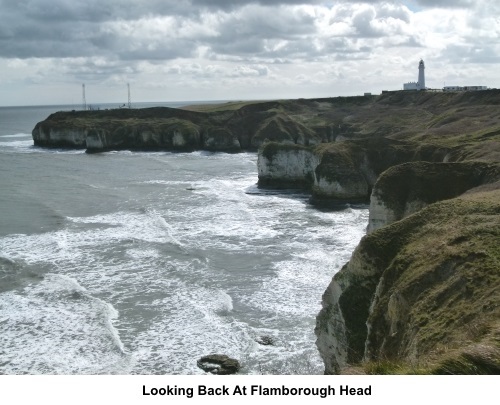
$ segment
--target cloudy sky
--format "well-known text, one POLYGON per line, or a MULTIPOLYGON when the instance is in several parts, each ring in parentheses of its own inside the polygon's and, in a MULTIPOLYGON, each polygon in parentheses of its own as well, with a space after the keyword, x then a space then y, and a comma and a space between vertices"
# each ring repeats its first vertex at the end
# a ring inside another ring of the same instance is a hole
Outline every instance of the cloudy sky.
POLYGON ((483 85, 500 88, 500 1, 490 0, 325 1, 320 0, 0 0, 0 105, 81 104, 81 84, 86 83, 87 101, 91 103, 127 102, 127 82, 131 85, 132 101, 159 101, 226 100, 323 97, 380 92, 385 89, 401 89, 404 82, 417 80, 419 59, 425 60, 427 87, 438 88, 448 85, 483 85))

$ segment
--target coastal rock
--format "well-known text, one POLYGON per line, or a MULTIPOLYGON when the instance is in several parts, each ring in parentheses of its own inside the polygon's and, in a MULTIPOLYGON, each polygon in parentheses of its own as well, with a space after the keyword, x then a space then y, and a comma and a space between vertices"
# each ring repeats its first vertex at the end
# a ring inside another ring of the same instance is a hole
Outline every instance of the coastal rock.
POLYGON ((263 336, 259 336, 256 340, 257 343, 264 346, 271 346, 275 345, 275 340, 272 336, 264 335, 263 336))
POLYGON ((491 359, 500 359, 500 350, 496 341, 500 333, 500 309, 497 304, 499 297, 495 287, 500 281, 500 275, 496 258, 500 233, 500 182, 487 186, 484 191, 480 188, 456 198, 431 204, 414 214, 371 233, 363 238, 348 263, 334 277, 323 297, 323 307, 317 318, 316 331, 318 348, 325 364, 325 374, 340 373, 344 367, 363 363, 395 362, 406 367, 407 372, 423 367, 427 373, 452 371, 459 373, 474 369, 476 373, 487 372, 493 368, 500 369, 500 363, 491 359), (460 371, 460 364, 464 364, 466 358, 468 364, 460 371), (478 344, 485 350, 477 351, 478 344), (479 326, 471 328, 471 322, 479 326))
POLYGON ((312 188, 312 202, 319 204, 329 201, 342 203, 346 202, 351 203, 362 202, 366 202, 370 191, 370 177, 364 173, 361 166, 361 162, 366 159, 364 152, 356 143, 344 142, 322 146, 324 147, 315 148, 320 157, 319 163, 315 169, 315 181, 312 188))
POLYGON ((201 357, 197 362, 198 367, 205 371, 213 374, 222 375, 234 374, 238 372, 240 368, 240 365, 238 361, 225 355, 214 354, 201 357))
MULTIPOLYGON (((179 109, 161 107, 138 109, 123 109, 59 112, 52 114, 45 120, 37 124, 32 132, 35 145, 47 147, 86 148, 88 152, 95 152, 111 150, 165 150, 184 151, 201 150, 232 152, 238 152, 243 149, 254 150, 269 140, 292 144, 298 143, 304 145, 315 144, 324 141, 315 131, 279 110, 296 109, 296 102, 279 102, 250 104, 234 111, 221 109, 211 113, 205 113, 179 109)), ((305 107, 303 113, 307 116, 311 112, 305 107)))
POLYGON ((170 119, 154 124, 139 123, 141 124, 130 123, 128 126, 123 124, 109 129, 100 128, 88 130, 86 141, 86 147, 89 152, 95 152, 103 150, 139 149, 146 150, 156 150, 160 149, 179 150, 195 150, 200 148, 200 128, 188 121, 176 119, 170 119))
POLYGON ((235 152, 241 151, 241 146, 239 141, 237 137, 231 131, 226 128, 214 128, 206 129, 203 135, 203 141, 202 148, 206 150, 212 151, 216 151, 235 152))
POLYGON ((84 148, 86 147, 86 139, 88 134, 88 130, 84 128, 69 128, 54 126, 48 124, 43 125, 37 125, 32 132, 32 136, 34 141, 34 145, 45 147, 59 147, 84 148))
POLYGON ((325 365, 325 374, 339 374, 346 365, 359 362, 363 359, 366 336, 366 320, 369 314, 370 305, 380 274, 379 268, 373 265, 362 246, 356 248, 350 260, 335 276, 323 295, 322 300, 322 309, 317 317, 315 331, 317 338, 316 344, 325 365))
POLYGON ((301 187, 308 188, 314 181, 314 171, 318 163, 318 158, 311 149, 303 146, 293 144, 287 145, 271 142, 263 145, 259 152, 258 161, 257 165, 259 178, 259 186, 268 186, 282 188, 296 188, 301 187))
POLYGON ((276 142, 282 144, 286 144, 290 145, 297 144, 305 146, 314 145, 322 141, 313 130, 310 129, 285 114, 278 113, 269 119, 263 122, 260 128, 259 127, 252 138, 252 146, 255 148, 259 148, 266 142, 276 142))
POLYGON ((391 167, 381 174, 373 189, 370 200, 369 222, 367 232, 371 232, 393 222, 406 217, 435 202, 456 197, 468 190, 478 186, 500 180, 500 172, 498 166, 481 162, 436 163, 426 162, 411 162, 391 167))
MULTIPOLYGON (((378 176, 389 167, 422 157, 418 145, 410 143, 380 138, 363 140, 354 140, 323 144, 309 148, 298 145, 292 145, 273 143, 267 143, 259 150, 258 163, 259 185, 275 187, 303 188, 312 191, 311 202, 318 205, 329 204, 362 203, 368 202, 372 188, 378 176)), ((441 158, 440 153, 436 153, 432 158, 441 158)))

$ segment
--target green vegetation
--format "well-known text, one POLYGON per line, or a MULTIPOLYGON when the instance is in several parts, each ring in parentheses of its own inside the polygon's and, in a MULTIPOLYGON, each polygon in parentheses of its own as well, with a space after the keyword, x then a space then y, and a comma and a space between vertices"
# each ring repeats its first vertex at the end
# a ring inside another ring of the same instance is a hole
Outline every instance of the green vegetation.
POLYGON ((416 161, 394 166, 383 172, 378 178, 374 194, 382 200, 386 206, 394 212, 397 218, 402 218, 407 202, 418 201, 427 205, 439 201, 455 197, 475 187, 500 180, 500 165, 480 162, 436 163, 416 161))
POLYGON ((311 150, 310 148, 302 145, 292 144, 284 144, 276 142, 265 142, 260 149, 261 155, 271 162, 276 155, 280 152, 291 151, 307 150, 311 150))
MULTIPOLYGON (((371 293, 359 296, 357 306, 364 307, 370 304, 377 290, 377 299, 368 318, 370 329, 369 335, 361 316, 354 325, 351 321, 352 335, 364 334, 370 356, 370 372, 414 370, 416 358, 424 371, 432 373, 485 373, 500 369, 500 323, 500 308, 498 304, 500 298, 500 190, 472 193, 453 199, 433 204, 411 216, 378 230, 362 239, 359 248, 362 256, 377 269, 377 282, 371 284, 371 293), (391 369, 387 364, 397 364, 391 369)), ((349 343, 356 347, 362 339, 358 337, 349 343)), ((345 305, 342 312, 352 310, 345 305)), ((369 278, 362 281, 365 287, 369 278)))
MULTIPOLYGON (((300 149, 301 134, 310 140, 317 136, 323 143, 312 148, 320 160, 315 176, 343 186, 366 183, 371 187, 377 178, 382 201, 402 218, 407 202, 420 201, 428 207, 363 238, 351 261, 334 277, 344 289, 338 299, 348 344, 347 359, 350 372, 373 374, 492 374, 500 371, 500 288, 500 138, 500 90, 460 94, 452 93, 398 92, 371 97, 279 101, 245 105, 235 112, 259 138, 289 143, 267 143, 260 151, 270 162, 278 152, 300 149)), ((334 308, 326 306, 318 316, 318 329, 336 330, 328 321, 339 322, 334 308)))
POLYGON ((237 110, 245 106, 252 104, 256 104, 261 103, 266 101, 262 101, 254 100, 256 101, 249 100, 251 101, 231 101, 223 103, 212 104, 208 104, 188 105, 181 107, 181 109, 191 111, 207 113, 216 113, 224 111, 232 111, 237 110))
MULTIPOLYGON (((338 299, 339 309, 326 306, 318 316, 317 333, 328 330, 329 320, 344 321, 351 369, 371 374, 470 374, 499 373, 500 367, 500 145, 500 90, 461 93, 395 92, 372 97, 343 97, 316 99, 230 102, 218 105, 190 106, 181 109, 161 108, 63 112, 53 114, 34 128, 34 141, 43 146, 71 146, 71 140, 58 138, 51 144, 50 132, 75 132, 82 148, 82 138, 89 135, 98 146, 102 136, 106 148, 160 148, 167 149, 230 148, 257 150, 271 163, 279 152, 308 150, 313 157, 309 174, 296 167, 298 175, 287 184, 310 188, 314 177, 340 186, 337 195, 350 201, 366 199, 376 181, 380 199, 402 218, 408 202, 421 201, 429 206, 363 237, 349 264, 334 277, 345 289, 338 299)), ((278 179, 263 179, 274 185, 278 179)))
POLYGON ((156 127, 162 120, 171 119, 188 121, 202 129, 210 127, 225 128, 239 139, 242 148, 256 150, 264 140, 284 141, 307 145, 342 140, 357 140, 370 143, 377 139, 394 140, 411 145, 418 145, 423 151, 440 149, 449 153, 448 161, 478 160, 487 161, 500 160, 499 142, 500 138, 500 90, 463 93, 398 92, 369 97, 337 97, 331 98, 264 101, 236 101, 227 103, 192 106, 176 109, 161 107, 142 109, 124 109, 64 112, 55 113, 42 122, 43 127, 66 129, 86 129, 91 128, 111 133, 116 126, 138 125, 142 123, 156 127))

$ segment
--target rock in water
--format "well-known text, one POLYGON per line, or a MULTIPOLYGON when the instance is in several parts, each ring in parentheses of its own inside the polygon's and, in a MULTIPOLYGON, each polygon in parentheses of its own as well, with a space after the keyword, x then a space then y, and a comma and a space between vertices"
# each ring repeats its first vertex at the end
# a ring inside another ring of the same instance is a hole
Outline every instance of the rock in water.
POLYGON ((197 362, 198 367, 205 371, 213 374, 222 375, 234 374, 238 372, 240 368, 240 363, 235 359, 229 357, 225 355, 212 354, 200 358, 197 362))
POLYGON ((255 341, 261 345, 267 346, 269 345, 273 345, 275 344, 275 340, 274 338, 270 336, 264 335, 265 336, 261 336, 255 340, 255 341))

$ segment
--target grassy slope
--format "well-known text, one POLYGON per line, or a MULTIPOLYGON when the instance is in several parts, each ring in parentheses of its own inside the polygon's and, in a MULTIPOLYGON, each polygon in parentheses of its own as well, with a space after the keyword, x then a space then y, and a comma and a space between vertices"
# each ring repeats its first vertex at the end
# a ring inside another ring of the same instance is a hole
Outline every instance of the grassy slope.
MULTIPOLYGON (((383 268, 392 284, 387 284, 388 292, 396 287, 413 300, 408 318, 411 328, 387 344, 395 349, 368 363, 362 372, 396 373, 411 372, 484 372, 490 366, 499 364, 498 286, 499 282, 499 193, 493 184, 492 190, 469 194, 456 199, 433 204, 414 215, 371 234, 363 240, 374 260, 386 263, 383 268), (417 358, 404 350, 405 339, 419 338, 417 358)), ((374 97, 341 97, 321 99, 226 103, 221 105, 197 106, 184 109, 113 110, 108 112, 79 112, 75 114, 56 114, 51 118, 63 127, 69 121, 82 126, 133 125, 163 125, 180 119, 187 125, 208 124, 246 131, 250 135, 266 131, 274 118, 280 117, 276 124, 281 133, 288 134, 290 128, 306 128, 322 137, 325 142, 340 137, 357 141, 356 150, 361 144, 376 152, 391 140, 391 148, 400 152, 417 145, 423 157, 428 150, 442 149, 447 152, 449 161, 477 160, 487 162, 500 162, 500 90, 483 92, 456 93, 397 92, 374 97)), ((379 323, 384 331, 384 300, 372 320, 379 323)), ((351 149, 340 145, 339 156, 348 159, 351 149)), ((318 147, 321 153, 328 154, 333 145, 327 144, 318 147)))
MULTIPOLYGON (((132 110, 122 109, 103 111, 77 111, 73 113, 56 113, 47 119, 54 125, 62 126, 97 127, 150 124, 159 125, 162 120, 178 119, 201 125, 226 127, 234 133, 244 133, 248 139, 257 136, 268 137, 269 122, 275 119, 276 127, 284 134, 292 130, 314 135, 325 142, 332 141, 339 136, 348 139, 361 139, 382 137, 452 149, 450 160, 464 160, 471 159, 487 161, 500 160, 500 90, 480 91, 482 92, 454 93, 399 92, 369 97, 338 97, 332 98, 265 101, 238 101, 220 104, 189 106, 179 109, 157 108, 132 110)), ((292 140, 297 141, 297 136, 291 136, 292 140)))
MULTIPOLYGON (((370 318, 375 330, 371 339, 374 356, 368 363, 344 371, 367 373, 453 373, 500 373, 500 288, 500 185, 488 185, 489 190, 471 192, 454 199, 436 203, 413 215, 367 236, 361 244, 371 261, 379 264, 383 280, 381 299, 370 318), (404 323, 396 326, 396 335, 389 334, 391 327, 388 321, 389 302, 393 294, 402 300, 404 323)), ((361 147, 375 151, 394 149, 383 160, 415 148, 418 157, 437 150, 450 161, 480 161, 492 163, 500 161, 500 91, 476 93, 393 93, 371 98, 344 98, 284 101, 245 107, 256 109, 261 108, 283 115, 315 131, 358 141, 352 145, 326 144, 315 148, 321 154, 331 154, 333 159, 352 160, 352 153, 361 147)), ((349 298, 354 301, 362 297, 358 294, 349 298)), ((356 302, 352 302, 349 308, 359 308, 356 302)), ((370 293, 363 298, 371 302, 370 293)), ((437 173, 445 179, 447 173, 437 173)))
POLYGON ((371 373, 487 373, 500 372, 500 278, 500 189, 469 193, 457 198, 433 204, 411 216, 379 230, 364 238, 361 245, 367 255, 381 267, 380 299, 370 316, 373 332, 369 338, 369 346, 374 354, 370 362, 363 367, 365 371, 371 373), (388 317, 389 301, 396 296, 402 302, 400 318, 405 323, 391 327, 388 317))

